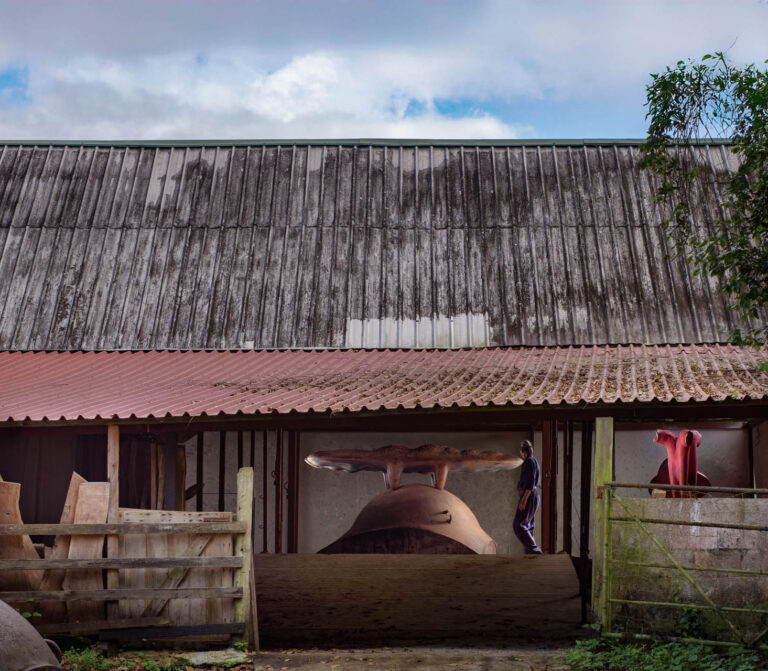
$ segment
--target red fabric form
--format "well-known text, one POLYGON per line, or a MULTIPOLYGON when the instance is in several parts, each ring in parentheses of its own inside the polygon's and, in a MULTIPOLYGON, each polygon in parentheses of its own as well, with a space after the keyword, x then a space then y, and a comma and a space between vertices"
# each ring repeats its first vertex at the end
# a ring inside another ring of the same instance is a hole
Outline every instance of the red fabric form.
MULTIPOLYGON (((668 463, 669 483, 675 485, 696 485, 698 480, 697 459, 697 449, 703 438, 698 431, 685 429, 676 437, 668 431, 658 430, 654 442, 663 446, 667 449, 668 463)), ((689 494, 683 492, 674 492, 671 497, 682 497, 689 494)))

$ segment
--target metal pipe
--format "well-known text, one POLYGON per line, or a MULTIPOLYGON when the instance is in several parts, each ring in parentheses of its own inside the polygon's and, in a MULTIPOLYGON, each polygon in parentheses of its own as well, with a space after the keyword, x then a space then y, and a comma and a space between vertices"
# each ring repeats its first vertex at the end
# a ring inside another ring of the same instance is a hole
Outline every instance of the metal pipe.
POLYGON ((667 491, 694 491, 708 493, 724 493, 743 494, 747 495, 756 494, 762 496, 768 496, 768 489, 739 488, 708 486, 688 485, 674 485, 654 483, 626 483, 613 481, 605 484, 614 488, 623 488, 646 489, 652 488, 667 491))
MULTIPOLYGON (((611 633, 602 634, 607 638, 622 640, 632 640, 655 641, 659 640, 672 641, 684 643, 699 644, 710 646, 719 646, 733 648, 743 648, 743 644, 734 642, 722 641, 684 637, 667 636, 643 634, 638 633, 634 634, 628 633, 611 633)), ((763 645, 756 648, 760 650, 768 650, 768 646, 763 645)))
POLYGON ((611 599, 610 601, 614 603, 634 605, 655 606, 674 608, 697 610, 709 610, 727 612, 755 614, 765 615, 768 614, 768 609, 730 607, 702 604, 693 604, 674 602, 668 602, 620 599, 611 599))
POLYGON ((768 526, 764 525, 755 525, 737 524, 709 522, 670 520, 651 518, 643 518, 631 516, 613 516, 609 519, 613 521, 626 522, 639 522, 651 524, 656 524, 682 526, 694 526, 712 528, 718 528, 735 529, 753 531, 768 531, 768 526))
MULTIPOLYGON (((685 566, 684 569, 688 571, 695 571, 721 573, 731 574, 764 576, 768 575, 768 571, 756 571, 744 569, 728 569, 708 567, 697 567, 685 566)), ((672 569, 677 570, 677 567, 673 565, 652 563, 639 562, 617 559, 611 559, 611 563, 629 566, 663 569, 672 569)))

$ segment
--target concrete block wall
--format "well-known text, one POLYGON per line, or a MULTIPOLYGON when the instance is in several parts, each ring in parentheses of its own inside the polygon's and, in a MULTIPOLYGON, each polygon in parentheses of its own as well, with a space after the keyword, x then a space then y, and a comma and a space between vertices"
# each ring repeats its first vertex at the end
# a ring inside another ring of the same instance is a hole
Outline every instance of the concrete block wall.
MULTIPOLYGON (((765 525, 768 518, 768 499, 704 498, 700 499, 633 499, 624 501, 630 511, 639 518, 662 519, 680 522, 674 525, 648 524, 643 525, 683 567, 733 569, 768 572, 768 532, 695 526, 690 522, 715 522, 754 525, 765 525)), ((651 632, 673 635, 695 635, 714 639, 733 640, 729 626, 715 613, 700 610, 683 618, 684 610, 653 606, 613 605, 613 614, 617 625, 630 631, 651 632)), ((679 570, 625 566, 614 564, 610 596, 620 599, 705 604, 705 599, 679 570)), ((746 608, 768 609, 768 579, 764 576, 749 576, 696 570, 689 573, 711 600, 719 606, 746 608)), ((635 522, 613 522, 612 549, 614 560, 671 565, 670 559, 635 522)), ((755 634, 768 624, 768 615, 743 615, 729 613, 728 616, 738 629, 755 634)), ((627 512, 618 501, 613 501, 613 514, 626 516, 627 512)))

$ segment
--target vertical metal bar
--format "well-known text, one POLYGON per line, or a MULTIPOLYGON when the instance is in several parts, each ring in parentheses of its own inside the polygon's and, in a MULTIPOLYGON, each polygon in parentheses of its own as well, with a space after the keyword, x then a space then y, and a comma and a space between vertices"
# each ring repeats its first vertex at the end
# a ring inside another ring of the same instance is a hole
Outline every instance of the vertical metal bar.
POLYGON ((203 475, 204 453, 204 433, 200 431, 197 435, 196 458, 196 511, 203 511, 203 475))
POLYGON ((262 445, 263 449, 262 458, 262 490, 263 512, 262 525, 263 535, 262 544, 263 542, 262 552, 268 552, 268 433, 266 430, 262 432, 262 445))
POLYGON ((238 470, 243 467, 243 431, 237 431, 237 458, 238 470))
POLYGON ((569 419, 565 424, 565 449, 564 462, 565 466, 564 477, 564 499, 563 503, 564 511, 563 527, 564 541, 564 549, 568 554, 572 554, 572 508, 573 502, 572 498, 573 478, 573 422, 569 419))
POLYGON ((580 513, 579 572, 580 586, 582 598, 581 609, 582 623, 586 623, 588 618, 588 605, 590 590, 591 569, 589 565, 589 541, 590 519, 592 456, 592 423, 584 420, 581 427, 581 462, 580 513))
POLYGON ((283 445, 283 429, 278 428, 276 432, 276 447, 274 477, 275 493, 275 553, 279 555, 282 551, 282 512, 283 496, 282 477, 283 445))
POLYGON ((224 511, 225 507, 226 464, 226 432, 220 430, 219 435, 219 470, 218 493, 218 511, 224 511))
POLYGON ((250 466, 255 468, 255 429, 250 432, 250 466))

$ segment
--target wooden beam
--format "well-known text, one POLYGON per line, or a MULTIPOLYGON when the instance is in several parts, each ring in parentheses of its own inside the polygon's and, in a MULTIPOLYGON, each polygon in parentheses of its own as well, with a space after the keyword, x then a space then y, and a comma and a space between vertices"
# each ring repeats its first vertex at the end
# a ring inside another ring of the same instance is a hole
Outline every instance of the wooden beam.
MULTIPOLYGON (((15 570, 64 569, 77 568, 81 569, 94 568, 104 569, 109 568, 240 568, 243 564, 242 557, 222 557, 196 556, 194 557, 174 557, 126 558, 56 559, 0 560, 0 570, 15 570)), ((43 591, 47 589, 40 586, 43 591)))
POLYGON ((242 589, 238 587, 202 587, 198 588, 178 588, 172 589, 146 588, 75 590, 41 591, 0 591, 0 599, 9 602, 54 601, 74 602, 79 601, 106 601, 164 599, 223 598, 238 598, 242 596, 242 589))
POLYGON ((592 607, 603 626, 609 626, 608 603, 603 585, 608 548, 607 544, 610 540, 608 512, 605 505, 610 501, 610 496, 605 489, 605 484, 613 481, 614 447, 614 432, 613 417, 605 417, 596 419, 595 437, 594 476, 593 482, 594 490, 594 515, 592 557, 592 607))
POLYGON ((262 552, 268 552, 268 523, 269 519, 268 512, 268 435, 267 431, 262 431, 262 494, 263 512, 262 527, 263 543, 262 552))
POLYGON ((196 485, 197 487, 195 495, 196 501, 196 511, 203 511, 203 478, 204 456, 204 432, 197 433, 196 456, 196 485))
POLYGON ((0 535, 8 535, 15 536, 27 534, 32 535, 51 535, 62 534, 73 535, 136 534, 221 534, 240 533, 245 529, 245 525, 239 522, 180 522, 176 523, 114 523, 98 524, 94 523, 62 524, 0 524, 0 535))
MULTIPOLYGON (((110 483, 107 522, 114 523, 118 522, 119 496, 120 429, 118 425, 109 425, 107 432, 107 476, 110 483)), ((119 541, 117 535, 108 535, 107 540, 107 558, 116 558, 119 554, 119 541)), ((106 583, 108 589, 115 589, 119 587, 119 570, 111 569, 106 571, 106 583)), ((107 602, 107 619, 119 619, 119 603, 115 601, 107 602)))
POLYGON ((581 609, 582 623, 588 623, 588 608, 590 591, 589 586, 591 575, 589 563, 590 514, 591 506, 592 462, 592 423, 584 420, 581 424, 581 455, 580 500, 580 531, 579 554, 579 577, 581 596, 581 609))
POLYGON ((235 571, 234 580, 234 586, 242 588, 242 596, 233 603, 233 617, 235 621, 243 621, 251 623, 244 636, 238 638, 247 644, 250 650, 258 650, 258 624, 254 616, 255 603, 251 603, 251 591, 252 541, 253 503, 254 489, 254 473, 252 467, 246 467, 238 470, 237 477, 237 520, 246 525, 246 530, 235 539, 235 555, 241 559, 241 566, 235 571))
POLYGON ((542 549, 547 553, 553 554, 557 552, 557 485, 556 476, 557 460, 556 437, 556 423, 551 420, 547 420, 542 423, 542 549))
POLYGON ((226 471, 226 431, 219 431, 219 468, 218 491, 218 511, 225 511, 225 505, 226 471))
POLYGON ((176 450, 175 485, 175 499, 174 506, 175 510, 182 511, 186 509, 186 470, 187 466, 186 459, 186 448, 184 443, 177 443, 176 450))
POLYGON ((275 498, 275 522, 274 537, 275 539, 274 550, 276 554, 282 553, 282 521, 283 499, 283 478, 282 474, 283 460, 283 440, 284 430, 278 429, 276 432, 276 447, 274 476, 275 498))
POLYGON ((573 494, 573 441, 574 433, 572 420, 565 423, 564 485, 563 489, 564 493, 563 507, 564 511, 563 527, 564 549, 566 553, 572 554, 572 516, 573 494))
POLYGON ((158 445, 153 441, 149 444, 150 456, 150 508, 154 510, 158 509, 157 503, 158 485, 157 476, 158 478, 158 445))

